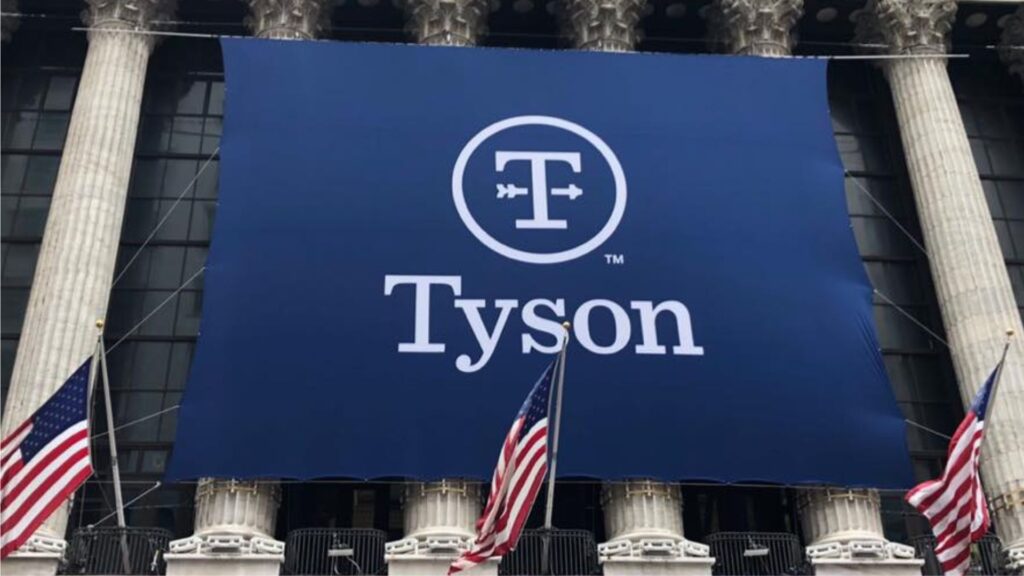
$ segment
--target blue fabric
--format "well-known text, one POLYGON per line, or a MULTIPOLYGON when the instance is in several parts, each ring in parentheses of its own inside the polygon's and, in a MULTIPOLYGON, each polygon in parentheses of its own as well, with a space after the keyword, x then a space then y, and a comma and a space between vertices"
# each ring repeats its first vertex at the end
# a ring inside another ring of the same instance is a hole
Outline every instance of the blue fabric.
POLYGON ((842 169, 830 127, 823 62, 732 57, 648 55, 242 40, 224 40, 228 108, 222 148, 220 201, 206 278, 201 336, 183 403, 169 477, 488 477, 514 412, 553 353, 563 317, 574 322, 567 357, 559 469, 562 476, 835 484, 900 488, 912 483, 904 426, 886 378, 872 321, 871 290, 856 251, 844 203, 842 169), (506 319, 490 359, 481 353, 502 314, 506 319), (443 277, 420 296, 407 276, 443 277), (415 323, 429 303, 429 326, 415 323))

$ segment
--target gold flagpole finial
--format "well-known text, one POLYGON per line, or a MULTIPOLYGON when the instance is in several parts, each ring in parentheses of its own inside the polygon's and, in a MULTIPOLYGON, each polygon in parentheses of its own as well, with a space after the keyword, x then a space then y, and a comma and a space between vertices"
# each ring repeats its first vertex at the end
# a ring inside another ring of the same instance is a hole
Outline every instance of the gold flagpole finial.
POLYGON ((105 321, 102 319, 96 319, 95 324, 96 328, 101 330, 103 329, 105 325, 105 321))
POLYGON ((562 327, 567 331, 569 331, 571 327, 571 323, 569 321, 565 321, 562 323, 562 327))
POLYGON ((1013 328, 1010 328, 1006 329, 1005 333, 1008 338, 1012 338, 1015 334, 1015 330, 1013 328))

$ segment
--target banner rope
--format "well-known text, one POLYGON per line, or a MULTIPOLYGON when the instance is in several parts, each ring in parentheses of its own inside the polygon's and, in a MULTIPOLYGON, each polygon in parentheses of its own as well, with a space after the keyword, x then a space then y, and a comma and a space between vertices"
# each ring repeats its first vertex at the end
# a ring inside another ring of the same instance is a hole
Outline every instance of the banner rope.
POLYGON ((179 194, 165 214, 153 229, 115 278, 112 283, 111 288, 115 287, 136 260, 153 239, 157 233, 170 217, 174 210, 188 193, 195 185, 206 169, 219 152, 220 148, 219 145, 210 155, 203 164, 183 191, 179 194))
POLYGON ((858 177, 852 175, 849 171, 844 169, 844 175, 850 179, 858 190, 859 190, 904 234, 926 257, 930 257, 929 253, 920 241, 904 227, 900 221, 886 209, 882 203, 876 198, 858 181, 858 177))
POLYGON ((165 299, 160 303, 140 321, 134 326, 122 335, 122 337, 106 349, 105 353, 109 354, 142 326, 147 321, 157 313, 164 306, 174 298, 206 270, 205 265, 200 268, 186 280, 165 299))
MULTIPOLYGON (((156 26, 229 27, 243 28, 243 23, 204 21, 163 20, 152 22, 156 26)), ((211 34, 165 31, 129 31, 133 33, 160 36, 173 36, 217 39, 222 38, 254 38, 250 35, 211 34)), ((884 44, 816 40, 805 40, 798 43, 805 46, 823 46, 872 49, 885 49, 889 46, 884 44)), ((77 17, 37 13, 1 12, 1 16, 27 20, 32 19, 73 22, 81 22, 77 17)), ((725 44, 726 41, 707 38, 660 36, 648 36, 647 39, 652 41, 697 44, 725 44)), ((811 56, 842 60, 888 59, 894 56, 903 59, 919 58, 923 56, 936 57, 933 55, 888 55, 881 57, 866 55, 855 57, 838 57, 826 55, 811 56)), ((331 26, 327 29, 332 32, 394 32, 395 28, 356 27, 349 26, 331 26)), ((498 37, 562 38, 560 34, 508 32, 493 32, 489 35, 498 37)), ((980 49, 992 51, 1005 50, 1022 50, 1024 46, 987 44, 964 44, 960 46, 967 49, 980 49)), ((72 31, 89 31, 93 28, 71 27, 72 31)), ((956 54, 943 57, 968 58, 968 54, 956 54)), ((320 39, 315 41, 332 41, 332 39, 320 39)))

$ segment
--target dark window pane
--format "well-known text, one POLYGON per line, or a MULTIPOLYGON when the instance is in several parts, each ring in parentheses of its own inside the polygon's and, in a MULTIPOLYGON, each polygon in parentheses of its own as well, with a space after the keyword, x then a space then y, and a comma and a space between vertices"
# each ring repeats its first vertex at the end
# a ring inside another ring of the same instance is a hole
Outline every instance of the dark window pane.
POLYGON ((32 280, 40 245, 36 244, 10 244, 4 252, 2 283, 5 287, 29 287, 32 280))
POLYGON ((21 198, 13 228, 13 234, 18 237, 31 238, 42 238, 50 204, 50 197, 26 197, 21 198))
POLYGON ((60 162, 60 157, 56 156, 46 156, 39 155, 31 157, 28 167, 23 185, 23 193, 37 195, 52 195, 59 170, 60 162))
POLYGON ((26 288, 12 288, 4 287, 2 290, 2 306, 0 306, 0 331, 5 335, 16 334, 20 332, 29 296, 29 290, 26 288))
POLYGON ((70 116, 66 113, 46 113, 39 116, 33 148, 39 150, 57 150, 62 149, 68 127, 70 116))
POLYGON ((43 108, 46 110, 65 111, 70 111, 75 90, 76 81, 76 77, 70 76, 54 76, 50 78, 49 88, 43 108))

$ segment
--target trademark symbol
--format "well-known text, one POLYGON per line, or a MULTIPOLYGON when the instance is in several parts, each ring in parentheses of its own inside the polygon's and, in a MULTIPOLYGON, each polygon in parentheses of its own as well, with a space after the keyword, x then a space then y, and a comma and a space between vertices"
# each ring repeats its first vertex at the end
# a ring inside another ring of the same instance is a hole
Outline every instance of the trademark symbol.
POLYGON ((607 264, 612 265, 623 265, 625 260, 623 254, 605 254, 604 256, 607 264))

